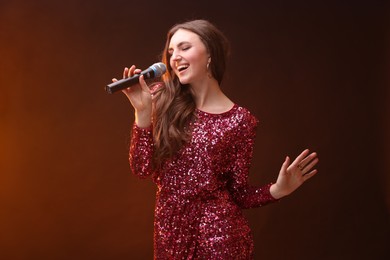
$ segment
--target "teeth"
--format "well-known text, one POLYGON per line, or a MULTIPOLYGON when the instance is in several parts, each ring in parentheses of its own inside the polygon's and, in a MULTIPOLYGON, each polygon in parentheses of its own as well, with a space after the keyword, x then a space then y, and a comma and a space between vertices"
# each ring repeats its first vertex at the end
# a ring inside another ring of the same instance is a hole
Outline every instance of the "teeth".
POLYGON ((176 68, 180 71, 181 71, 189 67, 188 65, 181 65, 176 68))

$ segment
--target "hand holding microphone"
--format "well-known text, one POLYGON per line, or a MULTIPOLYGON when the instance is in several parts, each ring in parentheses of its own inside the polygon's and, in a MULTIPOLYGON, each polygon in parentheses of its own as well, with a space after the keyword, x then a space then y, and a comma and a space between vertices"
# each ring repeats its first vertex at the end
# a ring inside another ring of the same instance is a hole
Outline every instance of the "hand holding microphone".
POLYGON ((107 92, 111 94, 117 91, 125 89, 134 85, 138 83, 139 83, 139 78, 142 74, 143 75, 144 79, 151 79, 162 76, 166 71, 166 67, 165 64, 160 62, 161 63, 156 63, 151 66, 147 69, 143 71, 138 74, 131 75, 130 77, 119 80, 107 85, 105 89, 107 92))
POLYGON ((112 83, 106 86, 106 91, 111 94, 120 90, 125 94, 134 108, 135 112, 135 122, 138 126, 142 128, 147 127, 151 124, 152 106, 152 98, 150 90, 145 81, 145 79, 151 79, 157 77, 159 77, 164 74, 166 70, 166 66, 162 63, 155 63, 147 69, 143 71, 137 68, 133 65, 129 68, 125 68, 123 74, 123 79, 119 80, 114 78, 112 83))

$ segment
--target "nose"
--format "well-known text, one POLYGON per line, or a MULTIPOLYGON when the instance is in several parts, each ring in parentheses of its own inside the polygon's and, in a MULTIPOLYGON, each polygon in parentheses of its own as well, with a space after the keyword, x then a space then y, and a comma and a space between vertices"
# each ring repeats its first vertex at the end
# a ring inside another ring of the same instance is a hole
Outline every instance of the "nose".
POLYGON ((172 62, 173 61, 177 61, 181 59, 181 57, 178 53, 174 52, 171 57, 172 62))

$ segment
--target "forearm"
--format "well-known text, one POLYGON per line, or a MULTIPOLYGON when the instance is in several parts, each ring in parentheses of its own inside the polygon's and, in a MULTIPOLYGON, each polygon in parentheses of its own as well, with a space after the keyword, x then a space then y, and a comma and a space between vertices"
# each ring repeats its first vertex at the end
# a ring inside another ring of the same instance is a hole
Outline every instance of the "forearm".
POLYGON ((234 187, 230 187, 230 191, 236 203, 242 208, 254 208, 264 206, 268 204, 279 200, 271 195, 270 190, 270 186, 273 184, 269 184, 261 187, 256 187, 248 185, 234 187))
POLYGON ((135 123, 138 127, 143 128, 147 128, 151 126, 151 116, 152 112, 147 110, 142 110, 144 111, 135 111, 135 123))
POLYGON ((151 175, 153 172, 152 160, 153 154, 154 144, 153 146, 152 129, 150 125, 150 127, 142 128, 135 124, 133 125, 131 142, 129 156, 129 161, 131 169, 133 173, 140 177, 145 177, 151 175))

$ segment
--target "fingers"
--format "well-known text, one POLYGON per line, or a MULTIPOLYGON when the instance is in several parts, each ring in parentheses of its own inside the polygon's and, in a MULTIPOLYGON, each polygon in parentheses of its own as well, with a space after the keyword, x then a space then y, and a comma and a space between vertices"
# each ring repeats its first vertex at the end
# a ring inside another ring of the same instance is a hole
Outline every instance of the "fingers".
POLYGON ((123 73, 123 78, 126 78, 127 77, 129 72, 129 68, 125 67, 123 73))
MULTIPOLYGON (((317 158, 312 157, 314 158, 310 160, 309 163, 301 167, 303 167, 303 173, 306 174, 313 169, 315 165, 319 162, 319 159, 317 158)), ((315 156, 317 155, 312 155, 315 156)))
MULTIPOLYGON (((311 164, 315 159, 319 159, 317 157, 317 153, 314 152, 310 154, 308 149, 306 149, 294 160, 293 165, 302 170, 304 168, 311 164)), ((313 166, 316 164, 315 162, 313 166)))
POLYGON ((142 74, 139 78, 139 82, 141 86, 142 90, 147 92, 150 93, 149 87, 147 85, 145 79, 144 81, 144 77, 142 74))
POLYGON ((317 164, 319 161, 318 156, 317 158, 317 153, 314 152, 309 154, 309 150, 305 149, 293 162, 291 165, 291 170, 292 170, 296 169, 296 173, 303 177, 304 181, 310 178, 316 174, 318 170, 314 169, 313 169, 317 164))
POLYGON ((317 154, 314 152, 312 153, 303 159, 299 164, 301 167, 304 167, 315 158, 316 158, 317 154))
POLYGON ((315 175, 318 171, 315 169, 316 170, 312 170, 312 171, 305 174, 303 174, 303 180, 305 181, 309 179, 315 175))
POLYGON ((286 172, 290 162, 290 159, 287 155, 285 159, 285 160, 282 165, 281 170, 281 172, 286 172))
POLYGON ((305 149, 301 154, 297 156, 297 158, 293 161, 292 166, 294 166, 300 169, 304 168, 303 167, 301 164, 302 162, 309 153, 309 150, 307 149, 305 149))
POLYGON ((298 165, 298 169, 300 169, 304 181, 314 176, 318 171, 316 169, 312 169, 316 166, 319 161, 318 156, 317 158, 317 153, 313 152, 302 160, 298 165))
MULTIPOLYGON (((136 74, 140 74, 142 72, 141 69, 137 69, 133 64, 129 69, 125 68, 124 75, 124 76, 131 77, 135 75, 136 74)), ((143 91, 145 91, 150 92, 143 75, 140 75, 139 79, 139 83, 143 91)))
POLYGON ((135 64, 134 66, 133 64, 130 68, 126 67, 124 69, 123 74, 123 78, 126 78, 134 76, 136 74, 142 73, 141 72, 141 70, 136 68, 135 64))
MULTIPOLYGON (((140 74, 142 72, 141 69, 137 69, 135 65, 132 65, 130 68, 126 67, 124 68, 123 72, 123 76, 124 80, 126 78, 132 77, 136 74, 140 74)), ((142 83, 141 80, 141 75, 140 78, 140 84, 142 89, 147 88, 146 82, 144 80, 142 76, 142 83)), ((131 92, 132 91, 130 87, 126 89, 121 90, 123 91, 122 92, 126 94, 131 92)), ((113 78, 115 79, 112 79, 113 82, 117 81, 117 79, 113 78)))

